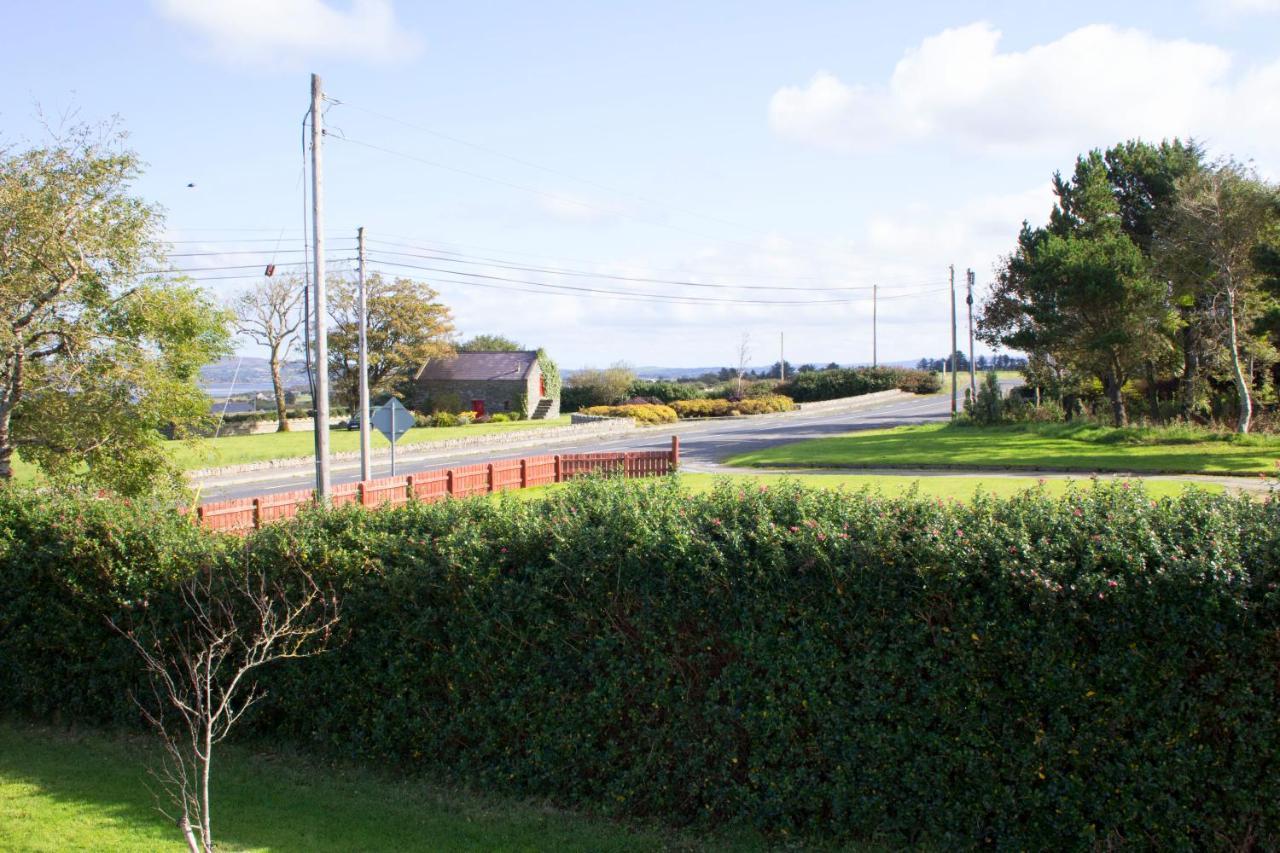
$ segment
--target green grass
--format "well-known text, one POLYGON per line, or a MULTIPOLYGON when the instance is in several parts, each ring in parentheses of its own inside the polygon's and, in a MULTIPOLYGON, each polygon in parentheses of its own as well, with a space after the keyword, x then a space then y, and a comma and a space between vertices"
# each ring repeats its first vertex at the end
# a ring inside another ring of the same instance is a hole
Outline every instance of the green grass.
MULTIPOLYGON (((542 804, 484 796, 435 785, 422 779, 398 778, 345 764, 327 764, 293 755, 252 753, 242 748, 220 747, 214 770, 214 830, 220 850, 291 851, 613 851, 679 849, 764 849, 764 842, 755 835, 692 837, 652 827, 631 828, 615 822, 559 811, 542 804)), ((173 825, 156 811, 144 765, 155 752, 149 737, 67 732, 12 722, 0 722, 0 849, 7 851, 178 851, 185 850, 173 825)))
MULTIPOLYGON (((791 474, 729 475, 699 474, 682 474, 682 483, 694 493, 712 490, 717 481, 725 480, 756 485, 766 485, 783 481, 797 482, 806 487, 854 491, 867 488, 892 496, 901 495, 913 490, 922 496, 964 500, 971 499, 978 491, 999 497, 1007 497, 1032 489, 1043 488, 1046 493, 1053 496, 1065 494, 1072 488, 1088 487, 1088 481, 1076 478, 1045 478, 1042 482, 1034 477, 935 476, 832 474, 795 475, 791 474)), ((1196 483, 1186 480, 1143 480, 1142 485, 1152 498, 1180 495, 1188 486, 1215 493, 1223 492, 1225 487, 1216 483, 1196 483)))
POLYGON ((726 461, 732 465, 775 467, 876 467, 1003 469, 1247 475, 1275 473, 1280 453, 1280 437, 1268 435, 1239 436, 1184 427, 1119 429, 1091 424, 1027 424, 993 427, 956 426, 946 424, 867 431, 794 443, 742 454, 726 461))

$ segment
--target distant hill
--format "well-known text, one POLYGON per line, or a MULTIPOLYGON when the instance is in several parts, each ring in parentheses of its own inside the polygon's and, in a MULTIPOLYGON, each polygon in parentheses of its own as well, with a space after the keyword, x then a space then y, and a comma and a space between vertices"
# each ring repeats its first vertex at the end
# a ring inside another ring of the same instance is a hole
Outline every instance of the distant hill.
MULTIPOLYGON (((708 373, 715 373, 721 370, 725 365, 720 365, 711 367, 676 367, 642 366, 634 368, 638 377, 646 379, 675 379, 699 376, 708 373)), ((883 362, 881 366, 894 367, 915 367, 919 359, 888 362, 883 362)), ((771 369, 774 363, 749 366, 748 371, 760 372, 771 369)), ((840 367, 863 367, 871 365, 865 363, 841 363, 840 367)), ((803 363, 797 362, 790 362, 793 368, 797 368, 803 363)), ((831 362, 822 362, 817 366, 824 367, 831 362)))
MULTIPOLYGON (((242 393, 271 390, 271 377, 268 359, 260 357, 244 357, 232 356, 202 368, 200 383, 206 390, 222 395, 231 392, 242 393)), ((300 390, 308 387, 304 361, 287 361, 282 367, 282 376, 286 390, 300 390)))

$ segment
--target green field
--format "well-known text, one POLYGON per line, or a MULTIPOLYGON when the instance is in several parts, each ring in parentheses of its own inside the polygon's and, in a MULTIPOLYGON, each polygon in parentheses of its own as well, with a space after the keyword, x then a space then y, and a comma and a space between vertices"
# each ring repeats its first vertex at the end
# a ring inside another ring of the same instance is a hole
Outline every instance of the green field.
MULTIPOLYGON (((678 849, 764 849, 758 837, 686 837, 650 827, 634 829, 610 821, 557 811, 546 804, 500 799, 445 788, 420 779, 398 779, 349 765, 322 763, 292 755, 254 754, 240 748, 223 747, 216 757, 214 784, 214 827, 219 850, 292 851, 610 851, 678 849)), ((74 733, 10 722, 0 724, 0 849, 7 851, 179 851, 185 849, 173 825, 156 811, 144 765, 153 750, 150 738, 74 733)))
POLYGON ((730 465, 777 467, 943 468, 1035 470, 1250 475, 1275 473, 1280 453, 1280 437, 1268 435, 1241 436, 1189 428, 1116 428, 1086 424, 1031 424, 991 427, 957 426, 942 424, 858 432, 834 437, 805 441, 742 454, 727 460, 730 465))
MULTIPOLYGON (((1088 479, 1058 477, 1039 479, 1032 477, 1006 476, 940 476, 832 474, 771 474, 747 475, 683 474, 680 479, 690 491, 701 492, 711 490, 719 480, 762 486, 783 481, 799 483, 808 488, 840 489, 853 492, 867 487, 889 496, 898 496, 913 490, 921 496, 966 500, 981 492, 1000 497, 1007 497, 1032 489, 1042 488, 1047 495, 1056 496, 1064 494, 1072 488, 1088 488, 1088 479)), ((1216 483, 1196 483, 1192 480, 1160 480, 1142 480, 1146 492, 1153 497, 1175 496, 1192 486, 1215 494, 1224 491, 1224 487, 1216 483)))

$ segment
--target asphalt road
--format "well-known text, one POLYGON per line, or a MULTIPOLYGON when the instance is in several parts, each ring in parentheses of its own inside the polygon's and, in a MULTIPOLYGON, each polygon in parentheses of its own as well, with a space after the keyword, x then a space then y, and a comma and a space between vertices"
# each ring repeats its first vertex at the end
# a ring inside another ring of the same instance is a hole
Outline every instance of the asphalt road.
MULTIPOLYGON (((950 397, 947 393, 922 397, 900 398, 854 410, 807 414, 799 413, 738 419, 713 419, 648 428, 617 438, 597 438, 574 442, 558 442, 546 448, 483 448, 451 452, 397 463, 397 475, 440 467, 532 455, 542 452, 560 453, 660 449, 670 446, 671 435, 680 435, 682 469, 692 471, 713 471, 721 460, 738 453, 861 429, 870 429, 943 420, 949 416, 950 397)), ((314 486, 314 467, 301 465, 204 479, 199 482, 201 502, 254 496, 314 486)), ((345 462, 330 469, 333 484, 359 480, 359 462, 345 462)), ((376 477, 389 474, 387 462, 379 459, 372 473, 376 477)))

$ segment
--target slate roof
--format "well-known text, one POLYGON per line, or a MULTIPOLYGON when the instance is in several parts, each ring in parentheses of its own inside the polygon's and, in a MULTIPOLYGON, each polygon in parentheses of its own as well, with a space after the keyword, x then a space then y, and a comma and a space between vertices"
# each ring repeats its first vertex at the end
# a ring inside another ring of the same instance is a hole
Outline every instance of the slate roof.
POLYGON ((421 368, 415 378, 419 381, 450 381, 459 380, 468 381, 517 380, 526 378, 537 363, 537 351, 516 351, 512 352, 460 352, 452 359, 433 359, 421 368))

